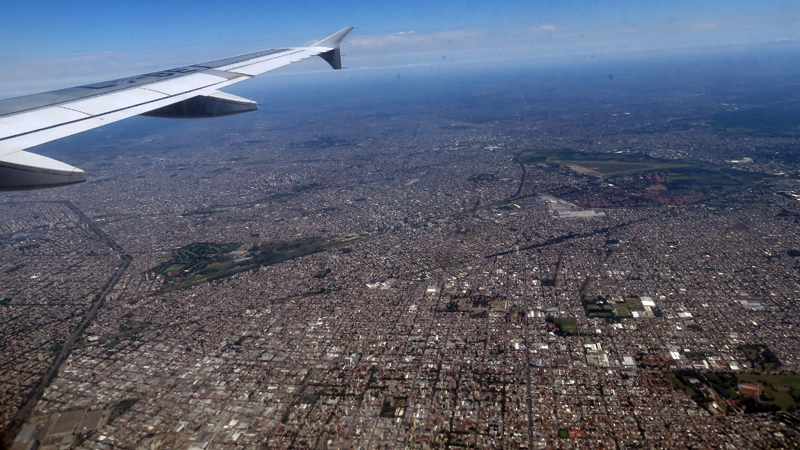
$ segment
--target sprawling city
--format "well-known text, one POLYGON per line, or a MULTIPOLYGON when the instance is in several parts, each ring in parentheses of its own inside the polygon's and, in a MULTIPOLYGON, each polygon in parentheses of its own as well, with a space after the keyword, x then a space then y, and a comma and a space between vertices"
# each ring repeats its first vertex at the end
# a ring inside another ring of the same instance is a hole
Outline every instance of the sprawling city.
POLYGON ((308 89, 294 89, 308 80, 267 79, 246 94, 264 104, 258 112, 211 120, 134 119, 43 146, 41 153, 86 169, 89 182, 59 189, 3 193, 0 200, 0 415, 6 449, 71 449, 466 449, 700 449, 797 448, 800 444, 800 305, 800 96, 797 64, 758 66, 746 53, 723 56, 595 63, 533 62, 526 68, 384 69, 324 82, 308 89))

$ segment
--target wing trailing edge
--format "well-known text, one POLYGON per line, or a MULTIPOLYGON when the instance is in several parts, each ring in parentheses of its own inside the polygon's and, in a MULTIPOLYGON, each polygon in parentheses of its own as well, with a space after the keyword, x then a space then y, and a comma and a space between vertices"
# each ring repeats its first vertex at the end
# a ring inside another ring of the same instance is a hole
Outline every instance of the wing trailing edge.
POLYGON ((243 113, 253 111, 258 109, 258 105, 256 102, 224 92, 217 91, 207 95, 203 95, 190 98, 186 100, 140 114, 144 116, 162 118, 208 118, 219 117, 243 113))

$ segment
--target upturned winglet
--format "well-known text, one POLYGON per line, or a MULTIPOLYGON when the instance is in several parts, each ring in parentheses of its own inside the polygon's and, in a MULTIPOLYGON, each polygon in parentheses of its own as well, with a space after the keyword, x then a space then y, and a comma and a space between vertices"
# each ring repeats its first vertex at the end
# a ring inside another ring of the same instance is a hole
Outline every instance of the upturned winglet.
POLYGON ((345 37, 353 30, 353 27, 348 27, 312 45, 316 47, 330 48, 330 50, 318 55, 321 57, 331 65, 333 69, 338 70, 342 69, 340 49, 340 44, 345 37))

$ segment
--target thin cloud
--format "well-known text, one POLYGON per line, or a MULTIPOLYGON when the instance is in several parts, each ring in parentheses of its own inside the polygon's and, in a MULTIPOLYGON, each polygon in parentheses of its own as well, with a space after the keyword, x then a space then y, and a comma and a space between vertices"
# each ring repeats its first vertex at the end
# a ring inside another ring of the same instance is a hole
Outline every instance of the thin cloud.
POLYGON ((640 32, 639 28, 626 27, 624 28, 611 29, 592 31, 587 31, 555 35, 553 36, 557 38, 572 38, 576 37, 580 38, 604 36, 625 35, 635 34, 640 32))
POLYGON ((717 28, 717 24, 713 23, 696 23, 694 24, 689 24, 688 23, 687 28, 691 30, 712 30, 717 28))
POLYGON ((353 51, 382 49, 401 46, 432 47, 460 42, 479 36, 483 34, 483 30, 475 29, 462 29, 458 30, 450 30, 430 32, 405 31, 397 33, 367 36, 356 36, 348 39, 345 45, 353 51))

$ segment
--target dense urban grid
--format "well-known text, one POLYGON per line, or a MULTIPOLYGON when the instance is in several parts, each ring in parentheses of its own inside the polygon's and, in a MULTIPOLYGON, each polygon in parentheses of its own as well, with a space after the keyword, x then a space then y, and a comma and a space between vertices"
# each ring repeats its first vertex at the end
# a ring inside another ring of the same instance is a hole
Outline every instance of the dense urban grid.
POLYGON ((661 70, 656 66, 611 77, 600 69, 565 73, 566 69, 467 75, 390 73, 348 83, 320 100, 316 91, 275 96, 270 106, 255 114, 197 122, 172 122, 154 130, 155 119, 137 119, 51 147, 54 156, 88 170, 89 183, 62 189, 4 194, 0 199, 0 415, 7 445, 15 449, 402 448, 787 448, 799 446, 800 358, 798 295, 800 291, 800 158, 795 162, 799 121, 767 125, 765 110, 798 106, 796 73, 778 70, 761 79, 708 78, 686 74, 647 84, 643 75, 661 70))

